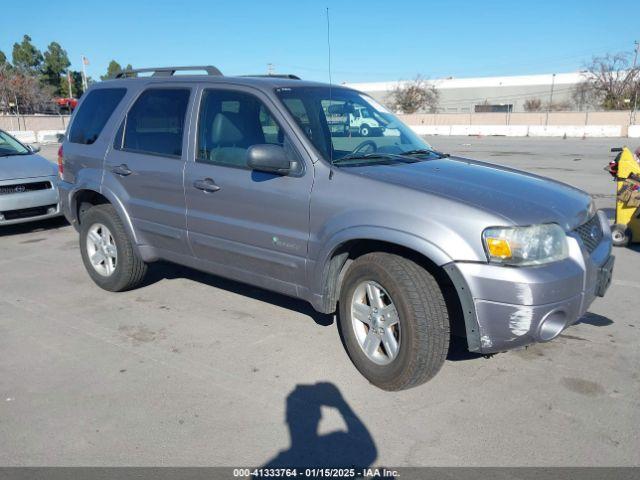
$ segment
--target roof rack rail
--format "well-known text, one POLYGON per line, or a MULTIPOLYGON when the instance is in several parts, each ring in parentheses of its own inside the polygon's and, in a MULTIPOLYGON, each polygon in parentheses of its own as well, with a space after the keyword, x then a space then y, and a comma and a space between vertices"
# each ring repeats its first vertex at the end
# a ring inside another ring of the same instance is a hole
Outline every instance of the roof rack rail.
POLYGON ((300 80, 302 79, 298 76, 293 74, 251 74, 247 75, 239 75, 242 77, 250 77, 271 78, 278 78, 289 79, 300 80))
POLYGON ((115 74, 114 78, 116 79, 129 77, 135 74, 153 72, 151 76, 173 76, 178 71, 205 71, 207 75, 216 76, 223 76, 220 70, 214 66, 208 65, 210 66, 180 66, 160 67, 152 68, 130 69, 121 71, 115 74))

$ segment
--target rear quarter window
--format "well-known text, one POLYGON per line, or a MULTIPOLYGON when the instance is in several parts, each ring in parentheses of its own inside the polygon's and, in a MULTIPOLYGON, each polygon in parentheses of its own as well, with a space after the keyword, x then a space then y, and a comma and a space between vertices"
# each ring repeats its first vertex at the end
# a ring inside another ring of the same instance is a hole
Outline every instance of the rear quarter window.
POLYGON ((84 144, 93 144, 99 136, 108 120, 126 93, 126 88, 104 88, 91 91, 87 94, 88 96, 82 103, 75 117, 69 133, 69 141, 73 143, 84 144))
POLYGON ((173 88, 151 88, 146 90, 140 95, 127 114, 118 131, 114 143, 116 149, 148 154, 166 156, 179 158, 182 154, 183 134, 186 111, 188 107, 191 89, 173 88))

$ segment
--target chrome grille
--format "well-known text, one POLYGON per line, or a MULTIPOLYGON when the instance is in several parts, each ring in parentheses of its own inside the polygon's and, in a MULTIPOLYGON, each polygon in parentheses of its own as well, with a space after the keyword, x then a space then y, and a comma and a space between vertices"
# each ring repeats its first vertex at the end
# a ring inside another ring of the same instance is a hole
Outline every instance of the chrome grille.
POLYGON ((594 215, 590 220, 576 228, 575 231, 581 239, 587 250, 591 254, 601 242, 603 237, 603 232, 598 215, 594 215))
POLYGON ((41 182, 21 183, 17 184, 5 185, 0 186, 0 195, 11 194, 24 193, 28 192, 48 189, 52 188, 51 182, 47 181, 43 181, 41 182))

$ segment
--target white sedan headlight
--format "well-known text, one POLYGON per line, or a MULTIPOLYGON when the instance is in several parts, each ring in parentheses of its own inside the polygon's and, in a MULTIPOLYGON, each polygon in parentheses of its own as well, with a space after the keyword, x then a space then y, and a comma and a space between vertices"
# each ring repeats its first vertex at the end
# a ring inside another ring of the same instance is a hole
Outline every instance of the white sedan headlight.
POLYGON ((542 224, 524 227, 495 227, 487 228, 483 233, 483 242, 489 261, 495 263, 518 266, 538 265, 565 259, 568 255, 568 248, 566 235, 563 229, 557 224, 542 224))

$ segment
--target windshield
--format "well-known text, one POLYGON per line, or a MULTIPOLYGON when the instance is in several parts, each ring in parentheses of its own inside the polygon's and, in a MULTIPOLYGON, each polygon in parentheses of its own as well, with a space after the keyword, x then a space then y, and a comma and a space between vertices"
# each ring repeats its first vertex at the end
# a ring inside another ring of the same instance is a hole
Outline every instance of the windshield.
POLYGON ((359 92, 338 87, 296 87, 276 89, 276 93, 307 137, 326 160, 341 166, 358 166, 363 164, 408 162, 408 157, 403 155, 412 155, 411 161, 420 161, 432 155, 439 155, 423 140, 385 108, 370 97, 359 92))
POLYGON ((12 155, 17 155, 28 154, 31 152, 29 150, 14 138, 5 132, 0 130, 0 157, 12 155))

